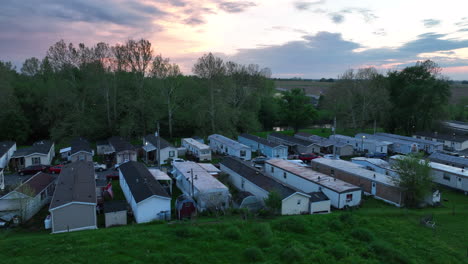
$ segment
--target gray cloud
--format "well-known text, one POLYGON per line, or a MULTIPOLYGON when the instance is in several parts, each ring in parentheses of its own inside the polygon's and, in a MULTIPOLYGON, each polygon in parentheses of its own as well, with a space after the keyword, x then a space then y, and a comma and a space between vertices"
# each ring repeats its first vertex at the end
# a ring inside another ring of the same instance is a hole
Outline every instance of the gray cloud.
POLYGON ((184 19, 184 23, 190 25, 194 25, 194 26, 203 24, 206 22, 200 17, 191 17, 189 18, 185 20, 184 19))
MULTIPOLYGON (((321 77, 326 76, 333 77, 337 76, 350 68, 362 67, 362 65, 373 65, 377 67, 397 62, 402 63, 402 67, 413 64, 417 60, 427 59, 418 57, 419 54, 439 51, 439 54, 444 54, 449 55, 453 54, 451 50, 463 47, 468 47, 468 40, 453 40, 442 39, 447 35, 430 33, 419 35, 417 39, 406 43, 398 48, 387 48, 369 49, 359 52, 353 51, 364 46, 352 41, 344 40, 340 33, 320 32, 316 34, 306 36, 300 41, 293 41, 284 44, 254 49, 245 49, 239 50, 237 54, 232 57, 232 59, 241 63, 256 63, 262 65, 262 67, 270 67, 274 72, 276 76, 290 76, 296 74, 302 74, 309 77, 321 77)), ((439 55, 433 59, 443 67, 450 66, 468 66, 468 60, 459 60, 455 61, 439 55)))
POLYGON ((319 5, 325 3, 325 0, 321 0, 312 2, 308 1, 300 1, 294 2, 294 5, 296 9, 301 10, 307 10, 313 6, 315 5, 319 5))
POLYGON ((434 19, 426 19, 421 22, 423 22, 425 27, 428 28, 434 27, 440 24, 441 22, 440 20, 434 19))
POLYGON ((338 13, 330 13, 329 15, 331 19, 334 23, 339 24, 343 22, 344 22, 344 16, 342 14, 338 13))
POLYGON ((218 4, 218 7, 222 10, 228 13, 238 13, 243 12, 249 8, 255 6, 256 6, 256 4, 252 2, 244 1, 239 1, 235 2, 222 2, 218 4))

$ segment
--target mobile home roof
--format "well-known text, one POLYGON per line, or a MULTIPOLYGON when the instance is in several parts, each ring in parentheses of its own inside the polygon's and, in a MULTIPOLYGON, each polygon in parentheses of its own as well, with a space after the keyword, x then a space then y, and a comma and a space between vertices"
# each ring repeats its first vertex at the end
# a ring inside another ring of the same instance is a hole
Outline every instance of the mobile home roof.
POLYGON ((347 183, 343 181, 313 170, 284 160, 278 159, 271 159, 264 162, 274 166, 310 181, 340 193, 349 191, 360 190, 360 188, 354 185, 347 183))

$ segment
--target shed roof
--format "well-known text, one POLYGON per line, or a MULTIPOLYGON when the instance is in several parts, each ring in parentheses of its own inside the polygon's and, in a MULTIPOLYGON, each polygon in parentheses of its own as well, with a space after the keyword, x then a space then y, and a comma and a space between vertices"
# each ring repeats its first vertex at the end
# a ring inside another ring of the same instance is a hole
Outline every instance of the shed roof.
POLYGON ((39 172, 30 178, 25 182, 16 188, 15 191, 17 191, 29 196, 34 197, 40 193, 45 189, 52 183, 55 181, 56 177, 50 174, 39 172))
POLYGON ((161 185, 144 165, 141 163, 133 161, 129 161, 122 164, 119 169, 129 187, 131 193, 137 203, 146 199, 154 195, 170 198, 170 197, 161 185))
POLYGON ((112 201, 106 201, 104 204, 104 213, 118 212, 121 211, 127 211, 127 202, 124 200, 114 200, 112 201))
POLYGON ((366 178, 378 182, 391 186, 398 187, 392 180, 393 179, 389 176, 379 173, 366 169, 359 165, 348 161, 337 159, 318 158, 311 161, 311 164, 322 164, 328 166, 337 170, 340 170, 352 174, 356 176, 366 178))
POLYGON ((292 144, 293 145, 309 146, 313 144, 313 142, 311 141, 298 138, 286 135, 279 133, 273 132, 268 135, 268 137, 274 137, 288 142, 292 144))
POLYGON ((226 137, 222 135, 217 134, 213 134, 208 137, 209 141, 214 140, 221 142, 225 145, 233 149, 238 149, 236 150, 243 149, 249 149, 251 148, 247 146, 232 139, 226 137))
POLYGON ((270 141, 264 138, 263 138, 253 135, 245 133, 244 133, 240 135, 239 138, 241 137, 254 141, 258 143, 269 147, 274 148, 281 146, 283 146, 283 145, 270 141))
POLYGON ((36 153, 46 155, 48 154, 53 144, 54 143, 48 140, 42 140, 40 141, 34 142, 32 146, 26 148, 20 149, 17 150, 12 157, 23 157, 31 155, 36 153))
POLYGON ((92 203, 97 204, 96 192, 96 188, 94 166, 92 162, 84 161, 78 161, 63 166, 58 178, 56 187, 50 206, 50 210, 69 203, 74 202, 92 203))
POLYGON ((92 153, 92 150, 89 143, 86 139, 82 138, 76 138, 72 140, 71 145, 71 155, 75 154, 76 153, 84 151, 85 152, 92 153))
POLYGON ((214 190, 219 189, 223 189, 227 190, 228 188, 204 169, 198 164, 194 162, 178 162, 174 163, 174 168, 182 174, 188 181, 188 182, 192 182, 191 173, 193 169, 193 182, 194 187, 201 192, 214 190))
POLYGON ((4 156, 14 145, 16 143, 12 141, 3 141, 1 142, 0 143, 0 157, 4 156))
POLYGON ((280 182, 273 178, 266 175, 262 172, 255 168, 251 166, 247 163, 237 158, 231 157, 225 157, 220 163, 228 168, 264 190, 269 192, 276 191, 280 194, 283 199, 298 191, 292 187, 286 185, 280 182))
POLYGON ((310 197, 310 201, 313 202, 317 202, 326 201, 330 199, 323 193, 321 192, 311 192, 313 193, 309 193, 310 197))
POLYGON ((156 180, 171 180, 171 179, 168 175, 168 174, 158 169, 154 168, 148 168, 148 169, 153 176, 156 180))
MULTIPOLYGON (((322 186, 339 193, 357 190, 360 190, 361 188, 338 179, 334 178, 322 173, 313 170, 309 168, 298 165, 284 160, 278 159, 272 159, 264 161, 271 165, 279 168, 286 171, 322 186)), ((324 158, 313 159, 312 161, 322 159, 326 159, 324 158)))
POLYGON ((133 150, 135 149, 134 146, 127 141, 122 138, 123 137, 114 136, 108 139, 109 144, 113 147, 116 152, 126 151, 129 150, 133 150))
POLYGON ((208 172, 211 173, 219 173, 220 171, 219 169, 212 164, 210 163, 198 163, 198 165, 208 172))
MULTIPOLYGON (((147 134, 149 135, 145 136, 146 141, 147 141, 156 148, 157 148, 158 144, 158 136, 156 136, 153 134, 147 134)), ((165 139, 161 137, 160 139, 160 143, 161 149, 168 148, 166 147, 170 147, 174 148, 174 146, 167 141, 165 139)))

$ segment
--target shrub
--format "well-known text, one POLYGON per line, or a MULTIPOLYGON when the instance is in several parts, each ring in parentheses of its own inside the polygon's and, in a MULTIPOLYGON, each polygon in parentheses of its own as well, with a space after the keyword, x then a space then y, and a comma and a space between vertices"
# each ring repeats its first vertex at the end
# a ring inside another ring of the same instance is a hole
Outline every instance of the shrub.
POLYGON ((351 235, 355 238, 362 241, 366 242, 370 242, 374 240, 375 238, 374 234, 369 230, 365 228, 357 228, 353 230, 352 229, 351 235))
POLYGON ((328 222, 328 226, 333 230, 331 231, 338 231, 342 229, 343 227, 343 226, 342 222, 341 222, 336 219, 332 219, 332 220, 328 222))
POLYGON ((232 226, 230 227, 228 227, 224 232, 224 236, 229 239, 236 240, 240 239, 241 236, 239 228, 232 226))
POLYGON ((276 226, 278 230, 284 231, 297 233, 301 234, 306 233, 306 229, 307 223, 304 219, 300 218, 288 218, 282 220, 278 222, 276 226))
POLYGON ((255 247, 249 247, 244 250, 244 257, 247 261, 251 262, 255 262, 263 260, 263 254, 261 250, 259 248, 255 247))
POLYGON ((404 253, 402 254, 396 250, 387 243, 382 241, 373 241, 369 246, 372 251, 378 256, 380 260, 384 261, 387 263, 411 263, 411 261, 406 258, 404 253))
POLYGON ((270 225, 267 223, 259 223, 253 227, 253 232, 257 235, 261 237, 271 237, 273 233, 272 232, 270 225))
POLYGON ((355 224, 355 218, 352 214, 348 213, 344 213, 340 215, 340 218, 339 216, 341 222, 348 225, 352 225, 351 226, 355 224))
POLYGON ((271 237, 263 237, 258 240, 258 245, 262 248, 266 248, 270 247, 273 243, 273 241, 271 237))
POLYGON ((328 250, 327 251, 337 259, 339 259, 343 258, 347 256, 348 252, 347 248, 341 243, 337 243, 332 246, 333 247, 328 248, 328 250))
POLYGON ((303 251, 304 253, 303 247, 301 246, 297 243, 291 243, 291 244, 287 246, 282 250, 280 254, 280 258, 283 262, 290 263, 296 262, 298 261, 302 261, 304 258, 303 251))

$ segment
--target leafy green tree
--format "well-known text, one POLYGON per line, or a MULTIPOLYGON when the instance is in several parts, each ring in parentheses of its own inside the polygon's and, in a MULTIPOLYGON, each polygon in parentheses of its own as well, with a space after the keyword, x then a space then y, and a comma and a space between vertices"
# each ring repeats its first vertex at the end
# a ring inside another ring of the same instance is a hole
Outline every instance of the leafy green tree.
POLYGON ((310 102, 310 98, 306 96, 304 91, 299 88, 294 88, 294 89, 287 91, 282 92, 282 97, 280 101, 280 107, 282 115, 283 115, 282 120, 290 126, 293 127, 295 134, 302 127, 309 124, 313 120, 317 117, 317 112, 313 106, 310 102))
POLYGON ((431 173, 431 168, 427 160, 422 160, 422 155, 416 154, 415 155, 401 156, 396 160, 392 167, 399 176, 393 176, 392 179, 396 184, 405 190, 405 204, 409 207, 417 207, 425 198, 430 193, 433 186, 433 181, 431 173))
POLYGON ((282 203, 282 199, 278 191, 271 191, 268 195, 268 197, 264 199, 266 207, 271 210, 274 214, 279 214, 281 211, 282 203))
POLYGON ((391 107, 389 111, 391 114, 386 125, 387 130, 391 131, 402 130, 405 134, 410 134, 416 131, 429 129, 433 125, 433 121, 439 120, 445 116, 445 107, 451 94, 448 81, 440 75, 440 68, 433 62, 428 60, 423 62, 417 62, 415 66, 408 67, 400 71, 396 71, 390 72, 388 76, 389 86, 389 91, 391 107))

